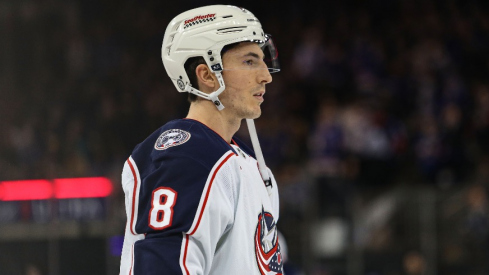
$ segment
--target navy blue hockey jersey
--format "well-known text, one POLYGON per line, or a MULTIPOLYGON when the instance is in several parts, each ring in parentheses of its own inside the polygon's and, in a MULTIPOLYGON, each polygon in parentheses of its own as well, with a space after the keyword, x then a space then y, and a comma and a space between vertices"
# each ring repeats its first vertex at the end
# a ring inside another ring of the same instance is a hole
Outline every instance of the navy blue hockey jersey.
POLYGON ((260 174, 253 153, 243 144, 235 139, 230 145, 215 132, 200 122, 189 119, 182 119, 169 122, 151 135, 143 142, 136 147, 125 164, 122 175, 122 184, 125 195, 127 222, 121 264, 121 274, 149 275, 158 274, 282 274, 282 262, 276 225, 279 215, 277 184, 271 173, 273 186, 271 196, 267 191, 260 174))

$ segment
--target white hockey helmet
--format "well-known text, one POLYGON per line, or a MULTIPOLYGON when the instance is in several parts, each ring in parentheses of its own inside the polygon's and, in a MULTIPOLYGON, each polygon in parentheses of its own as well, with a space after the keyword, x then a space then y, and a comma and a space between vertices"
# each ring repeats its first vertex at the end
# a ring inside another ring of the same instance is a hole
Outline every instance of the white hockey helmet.
POLYGON ((258 19, 246 9, 227 5, 211 5, 190 10, 176 16, 168 25, 164 35, 162 47, 162 60, 167 73, 179 92, 188 92, 212 101, 220 111, 224 108, 218 97, 225 90, 225 85, 221 73, 224 68, 222 62, 221 52, 224 46, 244 41, 257 42, 262 48, 267 58, 267 65, 271 73, 280 70, 277 57, 277 52, 270 36, 265 34, 258 19), (189 78, 184 67, 186 61, 191 57, 204 57, 206 63, 219 80, 220 88, 210 94, 206 94, 191 86, 189 78))

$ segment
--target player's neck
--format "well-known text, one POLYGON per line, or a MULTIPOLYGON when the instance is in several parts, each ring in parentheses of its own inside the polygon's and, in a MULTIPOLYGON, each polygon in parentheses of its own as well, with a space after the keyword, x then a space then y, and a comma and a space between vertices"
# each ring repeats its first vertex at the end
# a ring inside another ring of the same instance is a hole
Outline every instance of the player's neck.
POLYGON ((231 143, 231 140, 235 133, 238 131, 241 124, 241 120, 237 118, 230 118, 226 109, 220 111, 216 108, 212 102, 205 100, 201 100, 198 102, 191 103, 188 114, 186 118, 193 119, 198 121, 204 124, 211 129, 220 135, 226 142, 231 143))

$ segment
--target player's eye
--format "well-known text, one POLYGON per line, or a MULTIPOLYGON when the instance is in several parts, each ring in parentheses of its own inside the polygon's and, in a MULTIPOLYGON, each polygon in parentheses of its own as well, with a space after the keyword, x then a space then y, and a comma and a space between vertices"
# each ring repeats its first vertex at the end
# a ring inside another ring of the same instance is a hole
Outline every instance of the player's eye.
POLYGON ((247 65, 251 66, 255 64, 254 60, 250 59, 246 60, 243 62, 247 65))

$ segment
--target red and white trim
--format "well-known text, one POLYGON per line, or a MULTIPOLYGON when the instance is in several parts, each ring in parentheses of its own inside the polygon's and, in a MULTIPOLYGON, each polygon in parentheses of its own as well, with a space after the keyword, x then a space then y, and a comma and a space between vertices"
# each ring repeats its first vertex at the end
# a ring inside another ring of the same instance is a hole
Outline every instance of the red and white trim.
POLYGON ((223 165, 231 156, 235 155, 234 152, 229 151, 229 152, 223 155, 216 163, 210 173, 211 177, 207 181, 203 191, 197 211, 198 215, 196 215, 197 219, 194 219, 193 223, 188 232, 189 235, 193 235, 198 228, 204 212, 208 199, 211 189, 213 183, 217 173, 223 165))
POLYGON ((134 266, 134 243, 137 241, 145 238, 145 234, 137 234, 135 227, 137 219, 140 186, 141 181, 138 168, 132 157, 129 157, 124 166, 122 177, 122 186, 126 195, 125 201, 126 205, 126 214, 127 220, 123 248, 121 258, 120 275, 132 275, 134 266))
POLYGON ((139 171, 132 157, 129 157, 127 161, 128 164, 131 170, 133 177, 132 196, 130 217, 128 217, 129 221, 130 231, 133 235, 137 235, 135 227, 136 225, 138 209, 139 201, 139 196, 141 184, 141 181, 139 171))
POLYGON ((131 264, 130 266, 129 275, 131 275, 134 273, 132 272, 134 265, 134 244, 132 244, 131 249, 131 264))
POLYGON ((187 267, 186 261, 187 263, 188 247, 189 243, 190 235, 183 233, 183 239, 181 249, 180 257, 179 262, 182 272, 182 274, 186 275, 190 275, 190 273, 187 267))
POLYGON ((183 233, 183 239, 181 248, 180 263, 181 269, 183 274, 190 275, 189 270, 187 266, 187 260, 189 243, 192 236, 196 232, 199 227, 202 218, 207 204, 212 185, 217 174, 220 169, 235 153, 231 151, 229 151, 221 157, 216 163, 210 173, 211 176, 208 178, 203 190, 199 205, 197 209, 197 213, 191 226, 187 233, 183 233))

